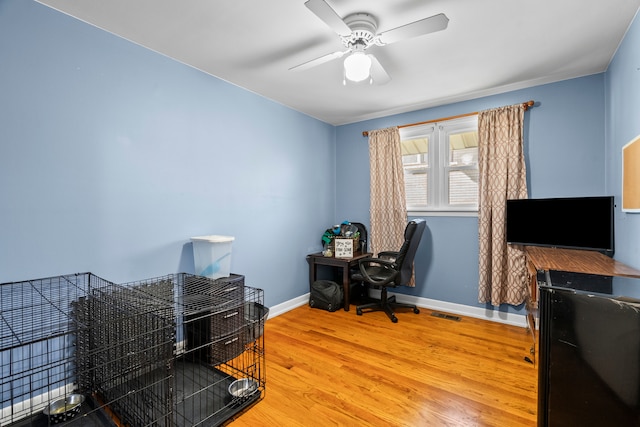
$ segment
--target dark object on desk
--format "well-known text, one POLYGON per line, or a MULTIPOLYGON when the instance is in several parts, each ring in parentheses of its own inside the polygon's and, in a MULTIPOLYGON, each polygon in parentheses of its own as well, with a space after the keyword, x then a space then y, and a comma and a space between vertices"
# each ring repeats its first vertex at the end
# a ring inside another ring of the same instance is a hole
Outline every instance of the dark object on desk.
POLYGON ((366 253, 368 249, 368 232, 366 227, 363 223, 352 222, 351 224, 357 227, 359 234, 359 248, 356 249, 357 252, 366 253))
MULTIPOLYGON (((368 252, 368 233, 367 229, 365 225, 361 223, 353 222, 351 224, 357 227, 359 234, 359 242, 357 251, 364 254, 368 252)), ((369 286, 361 282, 356 283, 351 283, 350 288, 350 295, 354 297, 354 301, 362 301, 362 299, 368 295, 369 286)), ((349 277, 351 277, 354 273, 359 272, 359 268, 357 264, 350 268, 349 277)))
POLYGON ((327 280, 318 280, 312 283, 311 287, 309 303, 310 307, 326 310, 332 312, 337 310, 342 307, 344 295, 342 287, 335 282, 327 280))
POLYGON ((419 311, 416 305, 397 303, 394 295, 389 297, 387 291, 389 287, 406 286, 409 282, 413 273, 413 265, 416 252, 426 225, 425 221, 421 219, 411 221, 406 225, 404 236, 404 242, 399 251, 395 252, 388 251, 379 253, 377 258, 366 258, 359 260, 359 271, 351 275, 352 282, 362 282, 375 287, 381 287, 381 299, 371 303, 357 306, 356 313, 362 316, 364 308, 370 311, 385 311, 393 323, 398 322, 394 311, 394 307, 412 308, 417 315, 419 311))

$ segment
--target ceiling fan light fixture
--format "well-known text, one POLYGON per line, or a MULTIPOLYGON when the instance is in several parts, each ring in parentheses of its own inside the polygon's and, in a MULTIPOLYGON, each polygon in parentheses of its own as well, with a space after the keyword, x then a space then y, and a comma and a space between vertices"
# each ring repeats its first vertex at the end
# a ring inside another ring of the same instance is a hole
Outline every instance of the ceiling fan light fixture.
POLYGON ((355 82, 360 82, 370 77, 370 71, 372 62, 370 57, 361 51, 355 51, 346 58, 344 62, 344 71, 346 79, 355 82))

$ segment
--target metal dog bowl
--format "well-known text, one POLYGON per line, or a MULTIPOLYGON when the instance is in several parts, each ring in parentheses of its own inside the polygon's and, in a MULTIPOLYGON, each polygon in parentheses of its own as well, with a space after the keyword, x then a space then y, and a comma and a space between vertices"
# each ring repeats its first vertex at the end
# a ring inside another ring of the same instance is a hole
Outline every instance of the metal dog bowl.
POLYGON ((80 411, 81 406, 85 398, 80 394, 72 394, 64 398, 55 401, 46 407, 43 412, 49 419, 53 423, 63 422, 69 420, 77 415, 80 411))
POLYGON ((228 390, 231 395, 236 398, 240 398, 249 396, 258 390, 258 383, 252 379, 246 378, 242 378, 232 382, 229 386, 228 390))

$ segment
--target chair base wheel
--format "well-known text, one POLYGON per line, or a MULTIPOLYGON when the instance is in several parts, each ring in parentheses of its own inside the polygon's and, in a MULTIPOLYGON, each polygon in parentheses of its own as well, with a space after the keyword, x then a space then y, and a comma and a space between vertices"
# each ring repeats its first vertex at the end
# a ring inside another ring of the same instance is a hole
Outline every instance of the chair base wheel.
POLYGON ((387 301, 385 304, 380 301, 372 303, 359 306, 356 307, 356 314, 360 316, 365 312, 378 311, 384 311, 393 323, 397 323, 398 319, 395 313, 394 307, 410 308, 415 314, 419 314, 420 310, 415 306, 407 304, 403 304, 395 303, 395 300, 391 301, 387 301))
POLYGON ((386 287, 383 287, 380 299, 376 299, 370 298, 371 302, 361 305, 356 306, 356 311, 357 315, 361 315, 365 312, 376 311, 384 311, 393 323, 397 323, 398 319, 394 309, 397 308, 411 309, 415 314, 419 314, 420 311, 416 305, 397 302, 395 295, 388 296, 386 287))

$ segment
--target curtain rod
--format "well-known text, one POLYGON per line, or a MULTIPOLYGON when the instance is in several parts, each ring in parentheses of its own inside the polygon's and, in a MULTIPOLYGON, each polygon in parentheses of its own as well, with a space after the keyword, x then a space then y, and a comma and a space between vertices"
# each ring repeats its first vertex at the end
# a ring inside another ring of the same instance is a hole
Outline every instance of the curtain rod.
MULTIPOLYGON (((415 126, 420 125, 433 123, 455 119, 469 116, 478 115, 478 111, 469 113, 458 115, 442 118, 420 122, 402 125, 399 125, 398 128, 402 128, 415 126)), ((530 107, 534 106, 535 101, 531 100, 522 103, 525 111, 530 107)), ((368 136, 369 132, 364 130, 362 133, 363 136, 368 136)))

